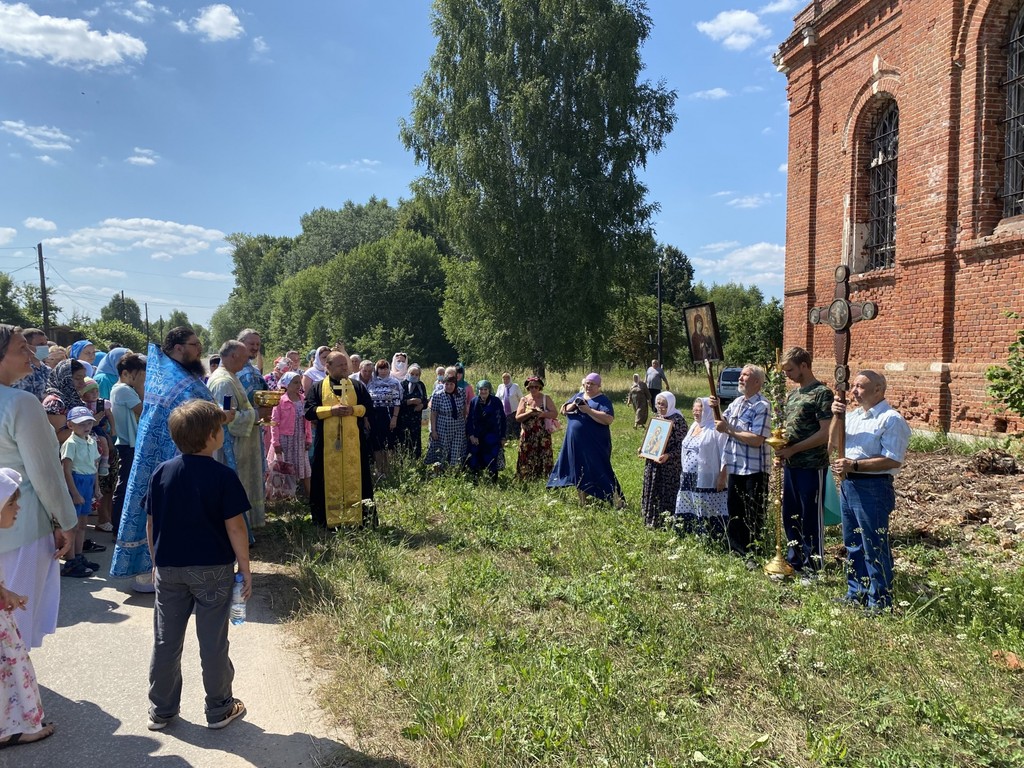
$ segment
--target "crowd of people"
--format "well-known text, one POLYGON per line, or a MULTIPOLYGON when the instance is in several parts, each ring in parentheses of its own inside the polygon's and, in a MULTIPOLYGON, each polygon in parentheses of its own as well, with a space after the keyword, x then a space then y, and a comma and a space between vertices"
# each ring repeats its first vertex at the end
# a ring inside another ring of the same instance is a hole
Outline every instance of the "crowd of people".
MULTIPOLYGON (((437 368, 430 384, 404 352, 374 361, 349 354, 341 344, 313 349, 305 363, 294 349, 275 359, 265 376, 260 334, 251 328, 223 344, 204 366, 202 345, 191 327, 174 328, 144 355, 119 347, 104 353, 84 339, 65 351, 48 343, 43 331, 0 325, 0 609, 0 664, 16 669, 25 683, 16 697, 3 680, 8 706, 0 723, 0 748, 37 741, 54 733, 44 717, 28 652, 56 629, 60 578, 88 578, 100 568, 88 556, 106 546, 86 537, 89 516, 97 512, 96 531, 115 534, 110 575, 132 579, 135 590, 156 592, 150 729, 163 729, 176 717, 180 690, 180 650, 187 616, 196 611, 204 660, 209 728, 221 728, 245 713, 244 705, 232 696, 225 628, 236 565, 244 594, 250 594, 249 549, 264 524, 268 474, 277 470, 302 481, 314 524, 326 529, 377 524, 374 486, 400 450, 440 471, 453 466, 493 481, 504 468, 506 441, 519 441, 515 476, 524 481, 546 480, 547 488, 574 487, 582 503, 593 497, 621 508, 626 502, 611 462, 614 409, 598 373, 589 373, 569 399, 557 407, 538 376, 529 376, 521 387, 505 372, 497 389, 486 378, 471 386, 461 365, 437 368), (566 433, 556 460, 551 435, 562 427, 566 433), (422 446, 423 418, 428 422, 427 446, 422 446)), ((782 359, 784 373, 796 386, 784 400, 786 445, 774 453, 783 475, 783 513, 790 563, 804 581, 814 581, 823 564, 823 502, 830 443, 846 447, 830 467, 842 480, 842 520, 849 565, 848 591, 840 601, 877 613, 891 608, 892 560, 886 528, 895 501, 891 481, 902 463, 911 431, 885 400, 885 377, 863 370, 852 380, 853 411, 813 376, 809 353, 794 347, 782 359)), ((648 403, 667 432, 656 454, 645 458, 641 511, 648 526, 672 523, 682 532, 710 537, 753 563, 766 530, 771 405, 762 393, 766 373, 754 364, 742 368, 738 398, 722 412, 715 396, 696 399, 689 427, 657 361, 642 380, 638 373, 629 394, 637 426, 644 426, 648 403)))

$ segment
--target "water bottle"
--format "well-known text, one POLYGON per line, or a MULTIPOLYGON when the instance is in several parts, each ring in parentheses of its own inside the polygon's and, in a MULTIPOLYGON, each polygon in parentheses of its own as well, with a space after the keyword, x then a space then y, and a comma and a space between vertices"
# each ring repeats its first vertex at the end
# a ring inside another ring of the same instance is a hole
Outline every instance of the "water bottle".
POLYGON ((245 622, 246 616, 246 603, 242 595, 244 584, 244 578, 242 573, 235 573, 232 597, 232 602, 230 612, 230 622, 234 625, 239 625, 245 622))

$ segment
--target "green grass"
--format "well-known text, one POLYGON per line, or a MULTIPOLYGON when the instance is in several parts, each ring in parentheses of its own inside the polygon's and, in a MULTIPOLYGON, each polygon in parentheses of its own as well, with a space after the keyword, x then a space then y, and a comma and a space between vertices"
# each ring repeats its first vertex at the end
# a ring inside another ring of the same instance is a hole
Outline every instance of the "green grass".
MULTIPOLYGON (((973 563, 950 573, 937 553, 918 543, 897 555, 915 560, 899 575, 898 598, 904 601, 896 616, 871 620, 830 603, 845 586, 837 569, 812 588, 769 580, 696 540, 645 529, 637 514, 642 466, 635 453, 641 438, 623 404, 628 374, 605 376, 605 387, 619 411, 613 430, 613 462, 631 506, 620 513, 602 504, 580 507, 573 492, 550 492, 503 477, 497 486, 473 484, 457 474, 431 478, 419 465, 402 464, 377 496, 382 528, 323 537, 289 513, 271 523, 282 558, 296 563, 301 591, 295 623, 331 675, 320 701, 341 720, 352 724, 366 753, 396 756, 415 766, 1013 766, 1024 765, 1024 698, 1021 678, 989 662, 993 649, 1024 653, 1024 576, 973 563)), ((672 377, 685 407, 707 382, 672 377)), ((547 390, 557 401, 566 398, 580 377, 551 378, 547 390)))

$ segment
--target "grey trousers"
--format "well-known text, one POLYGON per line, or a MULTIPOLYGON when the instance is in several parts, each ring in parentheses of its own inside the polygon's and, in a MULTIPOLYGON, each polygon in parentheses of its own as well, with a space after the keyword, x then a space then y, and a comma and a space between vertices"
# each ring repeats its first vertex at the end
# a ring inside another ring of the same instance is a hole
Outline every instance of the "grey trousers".
POLYGON ((157 567, 155 576, 154 645, 150 668, 150 715, 157 719, 166 720, 178 715, 182 688, 181 656, 189 618, 194 609, 205 693, 205 713, 208 722, 216 722, 228 714, 233 703, 232 688, 234 669, 229 657, 228 631, 234 573, 233 564, 218 566, 177 567, 157 567))

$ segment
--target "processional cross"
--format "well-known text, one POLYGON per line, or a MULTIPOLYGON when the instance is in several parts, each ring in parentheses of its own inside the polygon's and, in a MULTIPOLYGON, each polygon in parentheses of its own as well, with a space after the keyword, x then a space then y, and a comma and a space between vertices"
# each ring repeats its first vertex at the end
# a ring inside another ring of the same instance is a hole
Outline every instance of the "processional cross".
MULTIPOLYGON (((850 269, 843 264, 836 268, 834 273, 836 286, 833 301, 826 307, 815 307, 809 311, 809 323, 827 325, 834 329, 835 369, 835 387, 841 402, 846 403, 846 393, 849 388, 849 379, 850 373, 848 364, 851 341, 850 336, 850 329, 853 324, 862 320, 874 320, 878 313, 878 306, 873 302, 849 302, 850 291, 849 286, 850 269)), ((839 456, 845 455, 845 427, 841 432, 842 437, 839 447, 839 456)), ((840 417, 845 421, 845 414, 840 417)))

